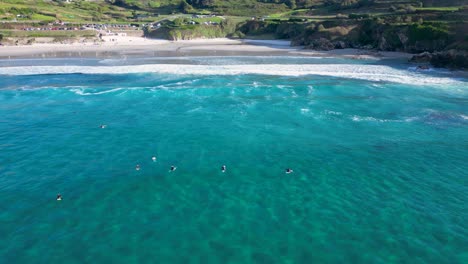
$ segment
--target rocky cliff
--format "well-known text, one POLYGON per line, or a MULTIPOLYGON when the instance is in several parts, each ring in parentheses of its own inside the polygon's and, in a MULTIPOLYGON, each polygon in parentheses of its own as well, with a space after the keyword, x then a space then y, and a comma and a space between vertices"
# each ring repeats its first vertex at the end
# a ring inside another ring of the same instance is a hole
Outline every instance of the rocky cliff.
POLYGON ((443 67, 451 69, 457 69, 468 70, 468 54, 466 51, 454 50, 450 50, 446 51, 443 51, 431 53, 430 52, 426 52, 415 55, 410 59, 410 62, 421 63, 429 63, 436 67, 443 67))
POLYGON ((437 67, 460 68, 467 69, 466 65, 467 61, 466 55, 468 48, 468 37, 462 32, 467 32, 466 24, 454 25, 449 26, 443 23, 408 23, 404 24, 392 23, 385 23, 376 19, 367 19, 352 22, 344 21, 324 22, 320 24, 314 23, 296 23, 251 21, 241 27, 241 31, 247 35, 252 34, 272 34, 278 38, 289 38, 294 46, 304 46, 309 49, 324 50, 351 48, 367 49, 379 51, 397 51, 417 54, 424 53, 424 55, 416 56, 413 61, 421 60, 420 56, 425 61, 437 67))

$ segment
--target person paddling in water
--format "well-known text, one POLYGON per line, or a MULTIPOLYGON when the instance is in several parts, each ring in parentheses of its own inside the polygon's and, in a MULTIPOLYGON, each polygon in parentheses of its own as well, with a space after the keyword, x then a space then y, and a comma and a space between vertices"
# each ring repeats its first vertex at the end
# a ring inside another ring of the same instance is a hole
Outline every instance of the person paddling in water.
POLYGON ((226 172, 226 166, 224 165, 222 165, 221 170, 223 173, 226 172))
POLYGON ((176 170, 178 168, 174 166, 171 166, 170 168, 170 172, 172 172, 176 170))
POLYGON ((62 199, 62 195, 61 194, 57 194, 57 198, 56 199, 57 201, 61 201, 62 199))
POLYGON ((285 174, 289 174, 293 172, 293 170, 289 168, 287 168, 285 172, 287 173, 285 174))

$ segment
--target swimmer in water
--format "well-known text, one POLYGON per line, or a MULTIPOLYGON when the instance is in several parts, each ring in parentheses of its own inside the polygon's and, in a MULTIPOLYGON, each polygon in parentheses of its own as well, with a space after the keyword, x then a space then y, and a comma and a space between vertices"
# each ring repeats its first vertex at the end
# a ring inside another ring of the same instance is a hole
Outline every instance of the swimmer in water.
POLYGON ((107 125, 101 124, 100 127, 102 129, 106 128, 107 125))
POLYGON ((223 173, 226 171, 226 166, 224 165, 222 165, 221 170, 223 173))
POLYGON ((138 171, 139 169, 140 171, 140 166, 141 165, 137 164, 135 169, 138 171))
POLYGON ((153 163, 154 161, 155 163, 157 159, 154 155, 152 158, 153 163))
POLYGON ((176 170, 178 168, 174 166, 171 166, 170 169, 171 172, 176 170))
POLYGON ((286 169, 286 174, 289 174, 293 172, 293 170, 289 168, 286 169))
POLYGON ((57 198, 56 199, 57 201, 61 201, 62 199, 62 198, 61 194, 57 194, 57 198))

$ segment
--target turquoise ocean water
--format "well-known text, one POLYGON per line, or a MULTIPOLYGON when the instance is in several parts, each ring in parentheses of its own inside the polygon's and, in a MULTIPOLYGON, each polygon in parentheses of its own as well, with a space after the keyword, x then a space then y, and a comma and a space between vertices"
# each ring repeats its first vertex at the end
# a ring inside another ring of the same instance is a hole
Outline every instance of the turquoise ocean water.
POLYGON ((17 60, 0 62, 0 263, 468 263, 468 81, 446 71, 419 71, 399 62, 365 61, 323 58, 275 57, 194 57, 190 58, 120 59, 17 60), (295 170, 290 174, 283 173, 286 167, 295 170), (221 165, 228 166, 225 174, 220 171, 221 165), (171 165, 178 166, 176 171, 168 172, 171 165), (59 192, 64 200, 55 201, 59 192))

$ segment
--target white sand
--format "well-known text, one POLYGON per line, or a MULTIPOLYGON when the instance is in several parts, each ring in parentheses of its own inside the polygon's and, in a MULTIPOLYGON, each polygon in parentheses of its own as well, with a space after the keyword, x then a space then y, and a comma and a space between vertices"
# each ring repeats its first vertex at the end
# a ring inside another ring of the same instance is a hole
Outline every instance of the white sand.
POLYGON ((5 46, 0 46, 0 58, 23 57, 46 57, 50 56, 57 57, 64 56, 66 57, 81 56, 82 53, 93 54, 98 57, 100 53, 107 53, 111 52, 127 54, 134 54, 152 52, 163 52, 170 53, 175 56, 201 53, 220 54, 230 54, 235 53, 240 56, 243 53, 256 53, 264 55, 277 54, 307 56, 344 57, 360 59, 365 58, 400 57, 408 57, 412 55, 406 53, 376 52, 367 51, 352 49, 347 49, 327 51, 318 51, 303 49, 303 47, 291 47, 289 41, 277 40, 235 40, 223 38, 219 39, 205 39, 174 41, 151 39, 141 37, 121 36, 103 36, 103 42, 87 42, 66 44, 54 43, 35 43, 31 45, 5 46))

